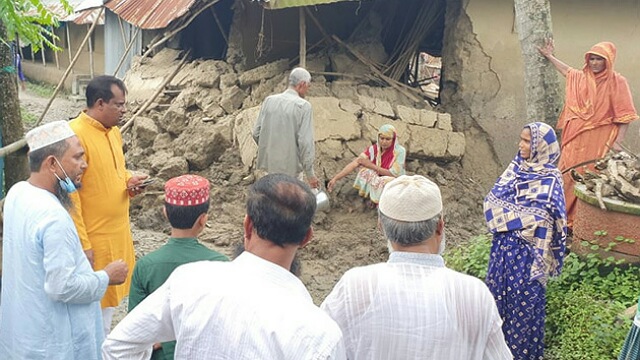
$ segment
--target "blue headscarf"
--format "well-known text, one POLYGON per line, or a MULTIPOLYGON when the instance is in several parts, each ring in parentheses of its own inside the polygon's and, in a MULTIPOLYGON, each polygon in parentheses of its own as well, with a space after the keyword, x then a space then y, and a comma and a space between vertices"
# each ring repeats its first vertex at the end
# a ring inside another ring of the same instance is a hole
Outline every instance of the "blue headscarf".
POLYGON ((530 154, 529 159, 523 159, 520 152, 499 178, 484 201, 484 212, 489 230, 493 233, 508 232, 530 244, 534 249, 535 256, 531 269, 530 279, 539 281, 545 284, 548 277, 558 275, 562 267, 565 249, 566 229, 566 212, 562 176, 555 164, 560 154, 560 148, 553 128, 544 123, 536 122, 524 126, 531 131, 530 154))

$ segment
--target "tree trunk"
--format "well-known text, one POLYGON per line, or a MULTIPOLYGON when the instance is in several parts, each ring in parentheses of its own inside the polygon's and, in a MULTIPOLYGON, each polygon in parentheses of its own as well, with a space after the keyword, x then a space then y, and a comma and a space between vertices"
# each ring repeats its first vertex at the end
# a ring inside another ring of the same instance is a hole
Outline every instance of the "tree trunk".
MULTIPOLYGON (((2 135, 2 141, 3 145, 7 145, 24 138, 24 130, 21 117, 16 74, 5 71, 0 71, 0 101, 0 127, 2 135)), ((4 177, 5 189, 9 189, 15 183, 26 179, 29 173, 28 169, 27 152, 26 148, 7 156, 4 160, 4 177)), ((13 66, 14 60, 10 47, 0 43, 0 69, 5 69, 6 67, 13 66)), ((0 20, 0 38, 6 39, 6 29, 0 20)))
POLYGON ((544 44, 545 39, 552 38, 552 25, 550 5, 550 0, 514 0, 515 5, 516 27, 519 36, 525 71, 525 94, 527 110, 527 120, 532 122, 537 121, 545 122, 555 127, 562 103, 560 95, 558 75, 556 69, 538 52, 537 47, 544 44))

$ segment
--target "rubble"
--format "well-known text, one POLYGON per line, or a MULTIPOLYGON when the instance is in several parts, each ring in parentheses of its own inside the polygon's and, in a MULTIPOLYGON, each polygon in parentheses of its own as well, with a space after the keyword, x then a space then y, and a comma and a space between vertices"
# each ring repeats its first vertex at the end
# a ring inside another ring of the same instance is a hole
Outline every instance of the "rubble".
MULTIPOLYGON (((285 91, 289 59, 282 59, 239 74, 229 65, 221 61, 201 60, 183 67, 173 80, 169 90, 161 95, 144 116, 136 119, 131 136, 132 150, 127 153, 128 161, 164 180, 185 172, 201 172, 220 179, 224 184, 240 184, 249 178, 253 169, 258 148, 252 136, 252 130, 260 109, 260 104, 266 96, 285 91), (236 173, 220 171, 221 157, 227 156, 230 148, 242 170, 236 173)), ((466 142, 464 134, 453 130, 451 115, 436 112, 425 102, 417 106, 397 89, 343 80, 328 81, 327 76, 313 76, 307 99, 312 105, 314 113, 314 133, 316 141, 316 173, 326 181, 376 140, 379 127, 388 123, 397 127, 399 143, 407 149, 407 164, 415 160, 422 164, 432 162, 442 164, 459 161, 464 155, 466 142)), ((139 66, 134 69, 135 76, 126 76, 127 87, 140 88, 137 79, 154 78, 158 70, 151 65, 155 60, 139 66)), ((170 72, 177 60, 165 63, 176 56, 169 50, 162 50, 161 55, 162 74, 170 72)), ((326 56, 316 55, 314 62, 316 67, 324 66, 329 62, 326 56)))

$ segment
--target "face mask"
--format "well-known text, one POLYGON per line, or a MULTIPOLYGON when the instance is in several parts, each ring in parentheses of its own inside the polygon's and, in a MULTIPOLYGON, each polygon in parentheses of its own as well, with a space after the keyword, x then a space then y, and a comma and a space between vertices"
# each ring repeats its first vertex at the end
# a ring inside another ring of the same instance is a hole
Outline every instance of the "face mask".
POLYGON ((55 160, 58 165, 63 172, 65 176, 65 180, 61 179, 60 178, 54 171, 54 174, 59 181, 59 183, 60 187, 68 193, 72 193, 76 191, 77 189, 75 185, 72 180, 71 180, 62 166, 58 160, 54 157, 55 160))

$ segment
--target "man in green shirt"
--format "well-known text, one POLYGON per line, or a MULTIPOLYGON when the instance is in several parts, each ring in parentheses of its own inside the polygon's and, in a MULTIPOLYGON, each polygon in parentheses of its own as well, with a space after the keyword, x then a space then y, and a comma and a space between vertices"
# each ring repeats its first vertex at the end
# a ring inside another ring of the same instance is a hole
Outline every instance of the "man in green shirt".
MULTIPOLYGON (((129 299, 129 311, 131 311, 149 295, 163 284, 173 271, 179 266, 187 263, 199 261, 228 261, 227 257, 202 245, 196 238, 204 228, 207 221, 209 205, 209 183, 205 178, 195 175, 184 175, 170 179, 165 185, 165 197, 164 212, 171 225, 171 236, 167 243, 159 249, 146 255, 137 262, 132 276, 129 299)), ((151 359, 174 359, 175 341, 154 345, 154 350, 151 359)))

